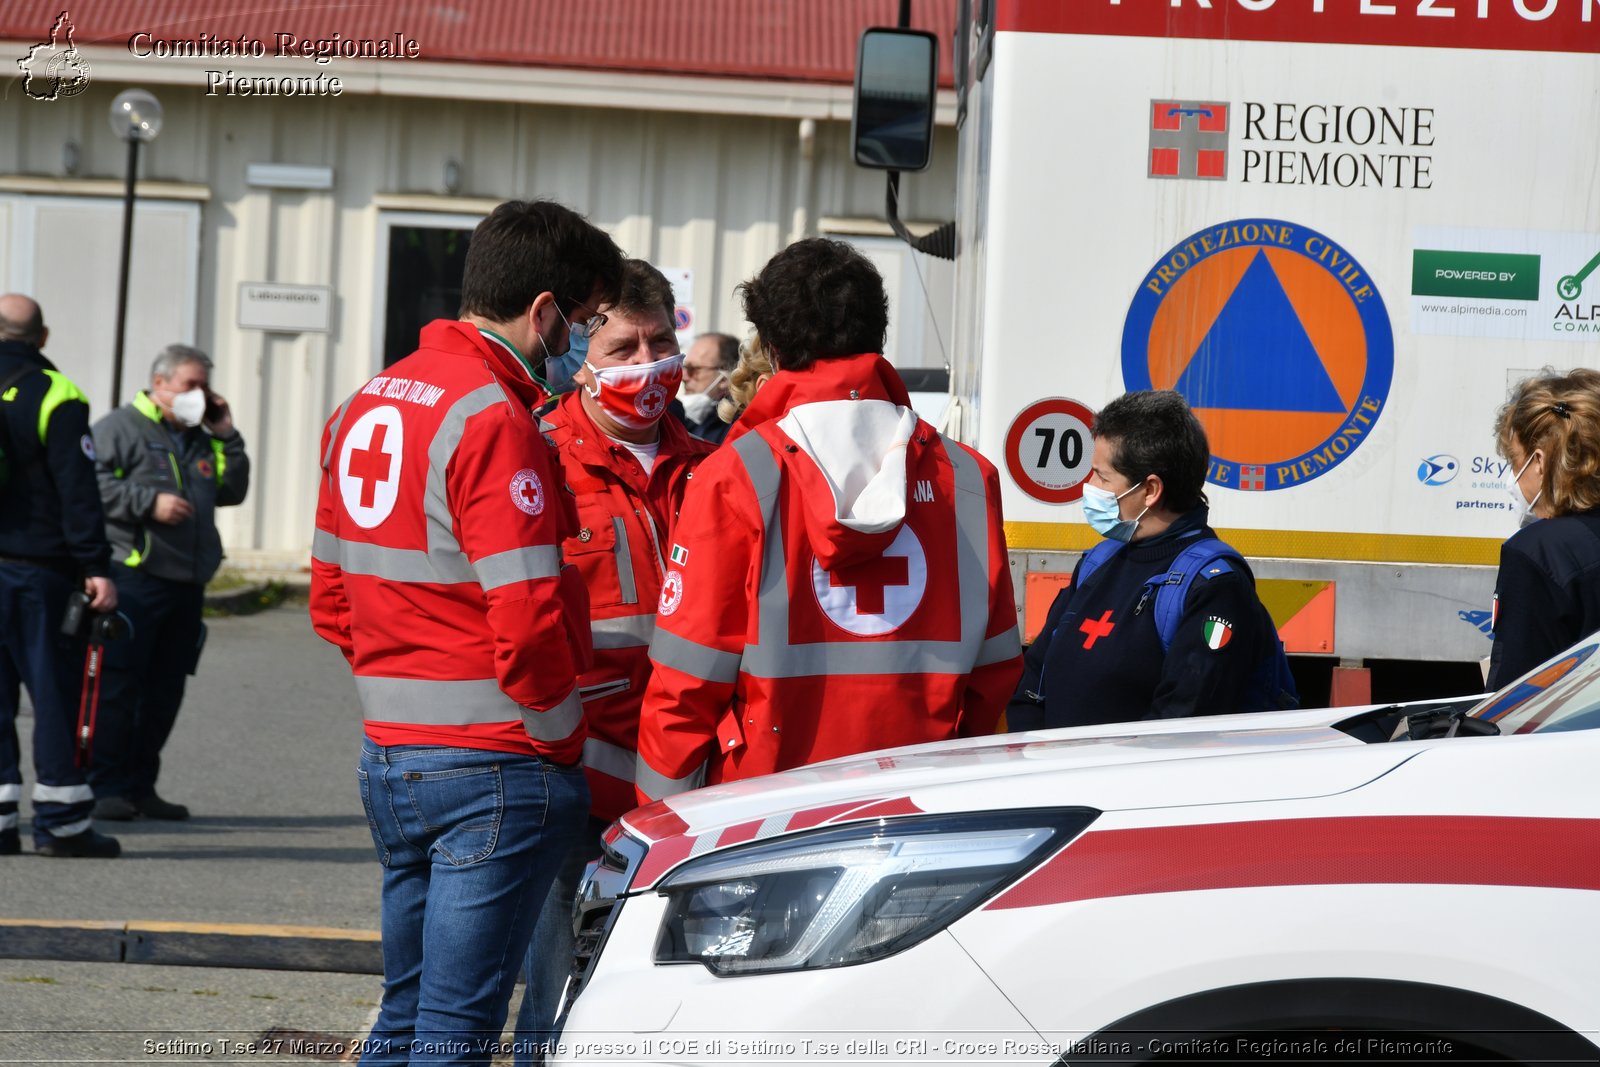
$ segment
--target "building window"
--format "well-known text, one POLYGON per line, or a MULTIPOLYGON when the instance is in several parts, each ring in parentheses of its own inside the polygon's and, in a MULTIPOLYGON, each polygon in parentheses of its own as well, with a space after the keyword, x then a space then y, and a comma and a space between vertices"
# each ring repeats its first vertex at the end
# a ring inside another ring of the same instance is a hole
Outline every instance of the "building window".
POLYGON ((396 223, 389 230, 383 361, 386 368, 416 350, 422 326, 437 319, 455 319, 459 317, 464 264, 471 228, 463 228, 396 223))

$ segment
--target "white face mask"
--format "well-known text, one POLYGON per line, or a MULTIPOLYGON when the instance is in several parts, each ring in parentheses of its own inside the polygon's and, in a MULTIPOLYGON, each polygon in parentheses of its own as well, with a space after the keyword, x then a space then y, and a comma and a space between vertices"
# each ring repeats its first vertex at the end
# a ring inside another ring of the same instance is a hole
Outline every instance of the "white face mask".
POLYGON ((716 407, 717 401, 711 398, 709 390, 695 393, 680 393, 678 398, 683 407, 687 420, 694 423, 701 423, 710 418, 716 407))
POLYGON ((1538 521, 1538 516, 1534 515, 1532 509, 1542 497, 1542 487, 1531 502, 1526 498, 1520 486, 1520 480, 1531 464, 1537 452, 1529 454, 1521 469, 1505 484, 1512 504, 1513 516, 1519 530, 1538 521))
POLYGON ((172 398, 171 407, 173 415, 183 426, 192 428, 200 425, 203 420, 207 405, 206 393, 204 389, 197 387, 186 392, 177 394, 172 398))

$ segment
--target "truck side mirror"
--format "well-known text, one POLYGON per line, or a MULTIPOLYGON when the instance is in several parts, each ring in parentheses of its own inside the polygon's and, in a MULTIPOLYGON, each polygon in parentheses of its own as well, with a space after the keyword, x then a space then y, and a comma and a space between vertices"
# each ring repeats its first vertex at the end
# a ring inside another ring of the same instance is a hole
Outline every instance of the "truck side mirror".
POLYGON ((852 134, 854 160, 860 166, 897 171, 921 171, 930 165, 938 57, 938 39, 930 32, 901 29, 874 28, 864 31, 860 39, 855 83, 852 134))

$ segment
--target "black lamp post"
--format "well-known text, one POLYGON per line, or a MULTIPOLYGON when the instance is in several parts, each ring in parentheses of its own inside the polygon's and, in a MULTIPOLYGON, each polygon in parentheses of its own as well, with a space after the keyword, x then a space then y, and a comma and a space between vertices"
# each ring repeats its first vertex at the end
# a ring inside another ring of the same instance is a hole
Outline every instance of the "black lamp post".
POLYGON ((113 132, 128 143, 128 148, 115 337, 111 389, 111 409, 120 403, 135 197, 135 184, 140 144, 154 140, 162 125, 163 111, 159 101, 152 93, 142 89, 129 89, 119 93, 112 103, 109 118, 113 132))

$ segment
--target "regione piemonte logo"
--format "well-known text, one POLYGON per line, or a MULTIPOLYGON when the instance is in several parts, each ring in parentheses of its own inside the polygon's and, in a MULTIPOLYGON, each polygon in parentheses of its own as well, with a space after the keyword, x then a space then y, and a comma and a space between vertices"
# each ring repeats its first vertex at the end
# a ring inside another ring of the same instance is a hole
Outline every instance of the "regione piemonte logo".
POLYGON ((1214 101, 1152 100, 1151 107, 1148 171, 1149 178, 1211 180, 1226 180, 1229 137, 1229 103, 1214 101))

